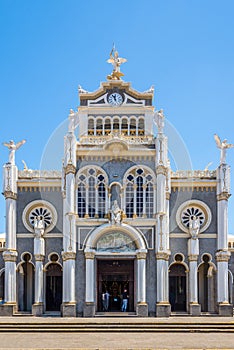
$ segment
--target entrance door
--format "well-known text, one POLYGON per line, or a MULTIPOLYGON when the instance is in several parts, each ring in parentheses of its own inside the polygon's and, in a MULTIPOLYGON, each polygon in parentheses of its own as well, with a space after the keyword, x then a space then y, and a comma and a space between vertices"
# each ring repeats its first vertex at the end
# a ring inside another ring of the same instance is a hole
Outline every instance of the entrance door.
POLYGON ((171 310, 174 311, 186 311, 186 278, 185 267, 181 264, 174 264, 170 267, 169 280, 169 299, 171 306, 171 310))
POLYGON ((60 307, 62 302, 62 275, 61 266, 53 263, 48 266, 47 270, 46 279, 46 310, 49 311, 60 311, 60 307))
POLYGON ((97 293, 97 303, 98 311, 103 311, 102 294, 108 291, 110 295, 109 302, 109 306, 108 311, 113 312, 121 312, 122 294, 126 288, 129 297, 128 300, 128 306, 127 311, 134 311, 134 260, 123 260, 119 259, 117 260, 97 260, 97 284, 98 288, 97 293))

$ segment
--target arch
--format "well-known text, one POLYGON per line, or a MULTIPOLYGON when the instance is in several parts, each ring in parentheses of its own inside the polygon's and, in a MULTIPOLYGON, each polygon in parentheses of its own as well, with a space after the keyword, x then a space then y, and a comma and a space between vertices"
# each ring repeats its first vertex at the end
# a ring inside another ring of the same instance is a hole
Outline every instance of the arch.
POLYGON ((98 116, 96 120, 96 135, 102 135, 103 133, 103 118, 98 116))
POLYGON ((121 119, 121 128, 122 134, 127 135, 129 134, 129 124, 127 116, 123 116, 121 119))
POLYGON ((47 264, 46 271, 46 310, 49 311, 60 311, 60 309, 62 301, 62 268, 60 263, 56 262, 49 262, 51 263, 47 264))
POLYGON ((94 117, 89 117, 88 120, 88 135, 94 135, 95 125, 95 121, 94 117))
POLYGON ((145 240, 138 230, 126 224, 123 224, 114 226, 110 223, 109 223, 98 227, 93 230, 88 236, 84 243, 85 249, 84 251, 87 252, 91 251, 95 251, 98 240, 104 235, 108 233, 119 231, 130 237, 135 244, 137 248, 137 252, 147 252, 147 245, 145 240))
POLYGON ((17 269, 18 275, 17 273, 18 296, 19 304, 18 306, 20 311, 31 311, 34 300, 34 285, 35 271, 35 267, 31 260, 32 260, 32 254, 29 252, 23 252, 21 255, 21 262, 17 265, 17 269))
POLYGON ((138 120, 138 135, 144 135, 145 133, 145 121, 143 116, 140 116, 138 120))
POLYGON ((109 135, 111 132, 111 119, 108 115, 108 117, 105 117, 104 120, 104 131, 105 135, 109 135))
POLYGON ((183 262, 174 262, 170 265, 169 270, 169 299, 171 306, 171 310, 174 311, 186 311, 187 303, 187 274, 188 270, 186 269, 187 265, 183 262))
POLYGON ((201 311, 206 312, 214 312, 216 308, 216 271, 217 269, 215 265, 211 260, 212 260, 212 258, 211 254, 204 252, 201 257, 201 262, 198 266, 198 294, 199 304, 201 304, 201 311))
POLYGON ((228 272, 228 282, 229 298, 229 303, 232 304, 233 302, 233 275, 231 271, 229 269, 228 272))

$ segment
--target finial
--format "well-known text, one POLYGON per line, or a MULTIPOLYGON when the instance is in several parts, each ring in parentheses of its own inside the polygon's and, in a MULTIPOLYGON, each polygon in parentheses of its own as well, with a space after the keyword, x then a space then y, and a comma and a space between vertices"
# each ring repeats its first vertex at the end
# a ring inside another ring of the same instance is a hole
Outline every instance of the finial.
POLYGON ((121 64, 126 62, 127 60, 127 59, 119 57, 119 55, 116 49, 114 43, 112 49, 110 53, 110 57, 107 61, 107 62, 112 64, 113 66, 113 70, 111 74, 107 76, 107 79, 110 80, 121 80, 121 77, 125 75, 121 72, 120 71, 120 66, 121 64))

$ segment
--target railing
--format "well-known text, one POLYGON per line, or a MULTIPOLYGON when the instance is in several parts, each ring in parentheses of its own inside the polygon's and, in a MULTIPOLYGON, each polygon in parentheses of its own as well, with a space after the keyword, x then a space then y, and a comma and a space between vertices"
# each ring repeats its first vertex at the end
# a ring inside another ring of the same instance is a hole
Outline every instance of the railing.
POLYGON ((209 170, 178 170, 174 172, 172 170, 171 174, 171 178, 185 179, 190 178, 211 178, 216 179, 216 170, 211 171, 209 170))
POLYGON ((20 178, 51 178, 55 179, 57 178, 61 179, 62 174, 61 171, 55 170, 35 170, 28 169, 24 170, 20 170, 18 173, 19 180, 20 178))
POLYGON ((126 142, 129 144, 153 144, 154 142, 154 138, 153 136, 141 135, 136 135, 128 136, 123 134, 119 134, 117 131, 117 133, 113 133, 108 135, 100 135, 95 136, 93 135, 85 136, 81 137, 80 142, 82 144, 104 144, 109 141, 114 140, 121 140, 126 142))

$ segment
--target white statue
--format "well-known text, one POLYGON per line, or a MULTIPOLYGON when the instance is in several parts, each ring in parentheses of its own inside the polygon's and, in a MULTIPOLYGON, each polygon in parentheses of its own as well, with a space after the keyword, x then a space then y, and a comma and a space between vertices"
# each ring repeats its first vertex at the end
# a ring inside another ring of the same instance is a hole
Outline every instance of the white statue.
POLYGON ((163 111, 161 108, 160 110, 156 112, 155 117, 155 121, 157 125, 158 131, 159 133, 163 133, 164 125, 164 121, 165 117, 164 116, 163 111))
POLYGON ((122 211, 119 207, 117 201, 118 200, 114 200, 111 210, 111 223, 114 224, 120 224, 122 219, 122 211))
POLYGON ((234 146, 234 144, 229 144, 227 143, 227 139, 224 139, 222 142, 220 138, 217 134, 214 134, 214 138, 217 146, 221 151, 220 160, 220 164, 225 164, 226 162, 226 150, 229 148, 233 148, 234 146))
POLYGON ((43 236, 45 227, 44 225, 44 221, 42 216, 36 216, 34 220, 34 231, 37 238, 41 238, 43 236))
POLYGON ((190 215, 189 222, 189 232, 191 236, 192 239, 197 239, 198 237, 198 236, 200 229, 200 219, 198 218, 194 215, 192 215, 191 217, 190 215))
POLYGON ((13 166, 15 163, 15 151, 19 149, 26 141, 27 140, 23 140, 19 142, 16 145, 12 139, 11 141, 8 142, 10 143, 3 143, 3 145, 7 147, 9 150, 9 164, 10 162, 13 166))
POLYGON ((89 92, 81 87, 81 85, 78 85, 78 93, 80 94, 89 93, 89 92))
POLYGON ((113 65, 113 69, 112 74, 107 76, 108 79, 120 80, 122 76, 124 76, 125 75, 121 72, 120 71, 120 66, 121 64, 126 62, 127 60, 127 59, 119 57, 119 55, 115 48, 115 46, 114 45, 110 53, 110 57, 107 61, 107 62, 112 64, 113 65))

